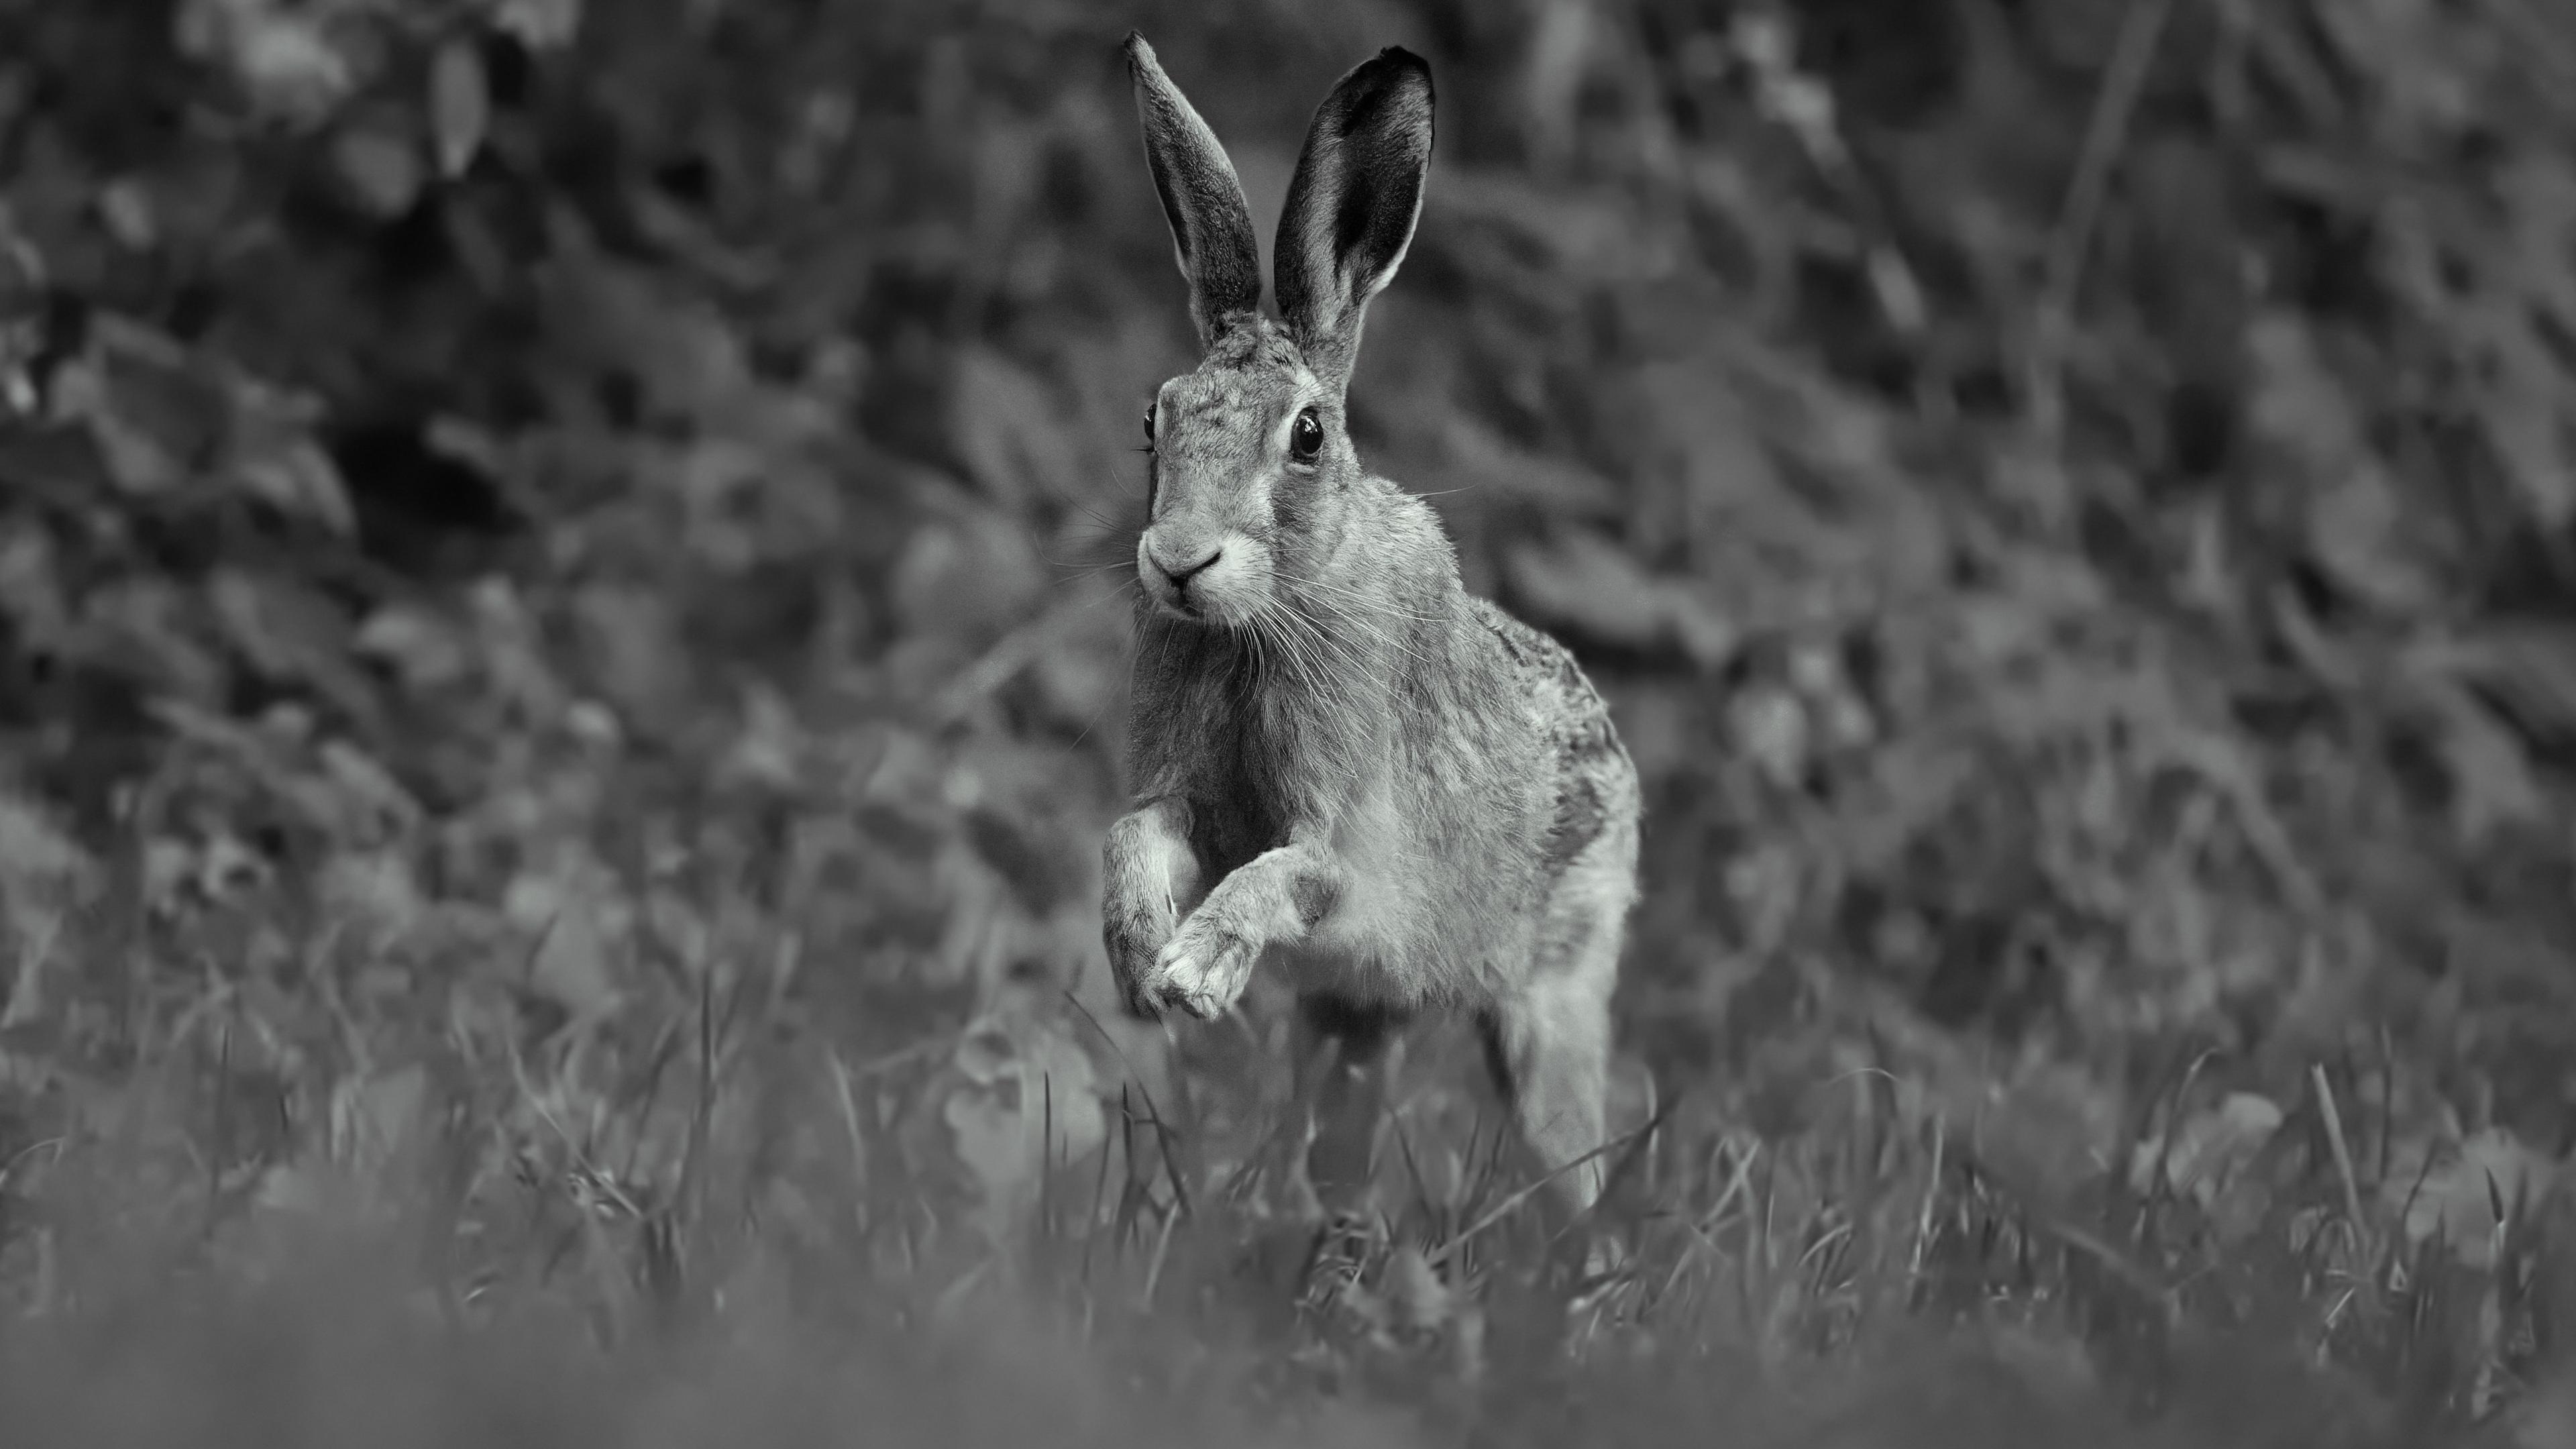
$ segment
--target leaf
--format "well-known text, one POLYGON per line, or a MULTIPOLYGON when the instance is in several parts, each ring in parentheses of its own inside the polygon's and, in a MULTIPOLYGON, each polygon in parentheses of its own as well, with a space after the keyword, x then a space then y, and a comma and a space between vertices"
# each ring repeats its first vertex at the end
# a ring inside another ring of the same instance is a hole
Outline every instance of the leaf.
POLYGON ((2502 703, 2510 715, 2552 741, 2576 740, 2576 632, 2548 623, 2494 623, 2455 636, 2437 636, 2411 647, 2400 659, 2406 670, 2455 674, 2502 703))
POLYGON ((259 108, 291 121, 312 122, 349 95, 357 80, 346 59, 333 44, 318 8, 216 3, 191 8, 220 18, 204 30, 222 39, 226 59, 259 108))
POLYGON ((96 345, 85 358, 67 364, 56 376, 54 391, 57 409, 83 420, 102 461, 119 488, 138 495, 157 495, 179 487, 216 448, 227 430, 230 408, 222 392, 198 373, 183 345, 163 334, 110 317, 96 323, 96 345))
POLYGON ((233 469, 242 489, 288 515, 313 519, 338 537, 355 537, 355 513, 339 468, 330 455, 309 437, 298 437, 280 447, 238 461, 233 469))
POLYGON ((207 704, 221 697, 232 673, 207 639, 202 605, 165 580, 146 578, 119 580, 97 588, 83 600, 82 632, 88 637, 87 649, 141 676, 163 705, 207 704))
POLYGON ((1411 1241, 1399 1242, 1389 1255, 1383 1287, 1399 1329, 1411 1332, 1436 1332, 1449 1326, 1468 1305, 1465 1298, 1442 1279, 1424 1252, 1411 1241))
POLYGON ((1752 760, 1777 787, 1791 790, 1804 775, 1812 753, 1811 720, 1807 706, 1788 690, 1758 686, 1746 688, 1728 703, 1728 740, 1743 755, 1752 760))
POLYGON ((2500 339, 2495 360, 2497 377, 2482 391, 2478 407, 2490 441, 2535 519, 2547 529, 2561 529, 2576 512, 2576 453, 2571 453, 2566 425, 2559 410, 2566 396, 2567 380, 2555 367, 2546 344, 2531 329, 2517 329, 2508 342, 2500 339))
POLYGON ((578 1021, 603 1015, 615 1005, 619 994, 607 957, 608 945, 602 919, 602 902, 594 890, 579 883, 524 874, 512 882, 506 897, 506 910, 513 920, 542 931, 529 971, 528 986, 562 1006, 578 1021))
POLYGON ((2319 352, 2316 337, 2303 317, 2275 310, 2249 324, 2246 341, 2257 383, 2250 416, 2254 432, 2305 474, 2307 541, 2313 554, 2343 588, 2400 616, 2420 613, 2438 594, 2435 583, 2414 552, 2423 531, 2409 519, 2395 479, 2369 442, 2364 413, 2319 352))
POLYGON ((336 738, 323 741, 318 751, 325 775, 338 789, 352 811, 362 816, 373 827, 398 831, 416 826, 425 816, 422 805, 381 762, 349 740, 336 738))
POLYGON ((717 777, 729 783, 751 784, 780 791, 795 789, 808 748, 795 710, 775 689, 756 683, 745 690, 739 730, 717 766, 717 777))
POLYGON ((977 1086, 992 1086, 1016 1069, 1015 1043, 999 1022, 988 1020, 961 1034, 952 1058, 954 1066, 977 1086))
POLYGON ((430 116, 440 175, 451 180, 463 175, 476 157, 484 141, 490 118, 490 99, 487 80, 479 49, 470 37, 456 37, 441 47, 433 60, 431 75, 430 116))
POLYGON ((20 925, 16 915, 39 904, 51 904, 60 892, 83 885, 96 870, 90 856, 37 807, 9 793, 0 792, 0 907, 6 907, 12 919, 1 924, 20 925))
POLYGON ((2286 1120, 2282 1109, 2268 1098, 2251 1092, 2235 1092, 2210 1109, 2191 1116, 2169 1134, 2139 1144, 2132 1158, 2131 1181, 2133 1191, 2149 1191, 2158 1167, 2163 1170, 2164 1186, 2207 1207, 2273 1135, 2286 1120))
POLYGON ((259 1179, 256 1200, 260 1207, 271 1212, 299 1215, 319 1215, 331 1201, 330 1183, 324 1174, 308 1163, 282 1162, 269 1168, 259 1179))
POLYGON ((429 906, 406 860, 394 850, 335 854, 323 864, 317 883, 318 893, 334 919, 347 921, 360 928, 360 939, 369 950, 379 949, 412 933, 427 917, 429 906))
POLYGON ((605 959, 604 944, 591 913, 578 902, 567 902, 566 909, 549 929, 535 961, 531 979, 542 992, 570 1009, 579 1018, 603 1012, 615 999, 616 989, 605 959))
POLYGON ((53 539, 46 531, 30 528, 0 542, 0 617, 15 633, 19 649, 59 649, 70 627, 69 605, 53 539))
POLYGON ((2446 8, 2429 0, 2342 0, 2313 8, 2312 19, 2348 63, 2375 81, 2384 125, 2444 133, 2454 132, 2482 113, 2481 90, 2492 79, 2475 73, 2473 34, 2484 27, 2460 25, 2443 13, 2446 8))
POLYGON ((474 666, 472 643, 446 619, 422 606, 392 603, 370 615, 357 630, 350 647, 359 655, 386 663, 400 676, 405 688, 418 693, 454 684, 468 678, 474 666))
POLYGON ((635 585, 600 581, 575 594, 572 609, 592 683, 633 720, 665 720, 684 705, 694 661, 680 643, 670 600, 662 593, 635 585))
POLYGON ((496 27, 512 35, 531 50, 542 50, 563 45, 571 40, 578 31, 583 11, 583 0, 501 0, 493 19, 496 27))
POLYGON ((153 195, 147 185, 134 177, 121 177, 102 186, 97 202, 101 218, 118 244, 131 251, 142 252, 152 250, 161 237, 153 195))
POLYGON ((2483 629, 2463 635, 2434 635, 2414 642, 2396 654, 2392 678, 2428 725, 2449 778, 2451 817, 2459 841, 2479 846, 2498 825, 2533 823, 2542 818, 2548 798, 2518 725, 2545 741, 2565 738, 2576 731, 2576 662, 2563 631, 2540 625, 2483 629))
POLYGON ((962 1036, 953 1061, 957 1081, 941 1111, 960 1159, 983 1189, 982 1217, 987 1231, 999 1235, 1032 1205, 1045 1174, 1084 1157, 1106 1143, 1107 1129, 1089 1057, 1050 1020, 1021 1016, 987 1016, 962 1036))
POLYGON ((2508 1129, 2497 1127, 2478 1132, 2449 1151, 2429 1142, 2401 1149, 2381 1185, 2383 1200, 2403 1213, 2403 1227, 2409 1242, 2441 1241, 2463 1265, 2481 1270, 2492 1264, 2498 1233, 2498 1205, 2508 1212, 2531 1211, 2545 1202, 2556 1188, 2565 1165, 2524 1144, 2508 1129))
POLYGON ((2440 694, 2440 753, 2451 779, 2451 815, 2459 839, 2470 846, 2481 845, 2498 825, 2531 822, 2541 817, 2544 796, 2520 740, 2496 721, 2488 708, 2462 689, 2450 688, 2440 694))
POLYGON ((370 214, 382 220, 407 214, 415 203, 426 179, 416 149, 407 138, 376 126, 354 125, 343 129, 334 137, 330 151, 334 165, 352 198, 370 214))
POLYGON ((0 217, 0 319, 13 319, 42 309, 48 278, 42 255, 33 243, 20 234, 5 217, 0 217))
POLYGON ((351 664, 351 624, 335 599, 291 576, 252 573, 233 567, 213 572, 206 584, 206 600, 227 644, 257 672, 272 679, 300 681, 322 690, 336 703, 357 711, 367 711, 369 688, 351 664))

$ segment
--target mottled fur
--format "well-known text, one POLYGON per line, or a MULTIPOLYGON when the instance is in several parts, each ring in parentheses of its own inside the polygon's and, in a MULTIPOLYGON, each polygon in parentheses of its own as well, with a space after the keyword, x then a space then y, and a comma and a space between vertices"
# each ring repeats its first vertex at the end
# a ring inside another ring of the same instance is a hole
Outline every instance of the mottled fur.
MULTIPOLYGON (((1553 1169, 1601 1144, 1611 991, 1635 880, 1639 803, 1636 777, 1601 701, 1563 646, 1463 590, 1450 541, 1427 504, 1361 468, 1343 425, 1343 402, 1366 303, 1400 262, 1418 215, 1431 141, 1431 83, 1419 59, 1393 48, 1348 74, 1317 114, 1279 228, 1279 325, 1240 303, 1252 249, 1240 189, 1213 138, 1137 37, 1129 39, 1141 121, 1207 352, 1199 368, 1162 385, 1150 417, 1154 448, 1130 743, 1136 810, 1112 827, 1105 849, 1104 941, 1125 1002, 1141 1015, 1176 1007, 1206 1019, 1232 1007, 1258 962, 1284 973, 1302 999, 1301 1070, 1327 1069, 1301 1088, 1318 1116, 1308 1173, 1329 1206, 1348 1206, 1365 1183, 1384 1049, 1419 1009, 1462 1010, 1476 1019, 1528 1145, 1553 1169)), ((1602 1180, 1598 1162, 1559 1178, 1569 1206, 1588 1205, 1602 1180)))

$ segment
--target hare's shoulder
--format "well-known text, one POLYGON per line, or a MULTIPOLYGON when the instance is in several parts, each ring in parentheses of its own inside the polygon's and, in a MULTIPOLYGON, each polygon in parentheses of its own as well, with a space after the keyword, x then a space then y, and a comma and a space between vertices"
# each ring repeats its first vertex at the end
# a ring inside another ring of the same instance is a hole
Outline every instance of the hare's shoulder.
POLYGON ((1568 649, 1551 636, 1521 621, 1487 598, 1469 595, 1469 613, 1498 646, 1513 682, 1544 700, 1560 699, 1570 706, 1600 708, 1599 697, 1568 649))
POLYGON ((1599 857, 1595 842, 1627 838, 1633 851, 1633 829, 1641 803, 1636 771, 1617 734, 1606 705, 1570 653, 1559 641, 1516 619, 1488 600, 1472 599, 1472 615, 1497 644, 1515 688, 1522 693, 1541 732, 1542 830, 1537 842, 1544 876, 1551 881, 1563 880, 1578 861, 1599 857))
POLYGON ((1511 686, 1525 699, 1544 726, 1560 771, 1626 770, 1627 762, 1605 703, 1568 649, 1555 638, 1517 619, 1487 598, 1470 596, 1470 611, 1475 620, 1499 647, 1511 686))

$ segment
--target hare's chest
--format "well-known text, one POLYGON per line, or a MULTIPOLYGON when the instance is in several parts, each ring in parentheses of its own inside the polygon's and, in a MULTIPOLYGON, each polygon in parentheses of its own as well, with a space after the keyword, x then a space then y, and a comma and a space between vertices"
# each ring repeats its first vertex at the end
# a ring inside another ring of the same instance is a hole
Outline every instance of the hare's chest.
POLYGON ((1202 784, 1207 801, 1233 820, 1234 844, 1247 856, 1283 844, 1298 826, 1346 822, 1356 813, 1389 805, 1387 749, 1364 719, 1345 703, 1297 697, 1262 697, 1242 701, 1217 719, 1202 784))
POLYGON ((1286 841, 1293 822, 1309 813, 1316 789, 1313 763, 1300 754, 1300 735, 1293 725, 1252 700, 1223 711, 1212 721, 1197 791, 1205 807, 1206 847, 1225 870, 1286 841))

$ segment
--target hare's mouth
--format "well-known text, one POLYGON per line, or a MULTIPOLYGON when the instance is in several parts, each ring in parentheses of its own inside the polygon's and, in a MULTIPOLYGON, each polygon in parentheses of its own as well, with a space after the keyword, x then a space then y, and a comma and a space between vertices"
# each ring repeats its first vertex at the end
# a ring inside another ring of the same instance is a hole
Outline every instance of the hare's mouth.
POLYGON ((1202 628, 1215 629, 1231 629, 1240 623, 1239 612, 1227 600, 1209 596, 1206 590, 1198 588, 1154 590, 1154 602, 1167 617, 1202 628))
POLYGON ((1149 530, 1139 547, 1138 568, 1139 581, 1155 604, 1171 617, 1204 627, 1236 628, 1249 617, 1265 588, 1270 565, 1267 551, 1259 541, 1237 532, 1177 539, 1160 536, 1160 530, 1149 530))
POLYGON ((1195 624, 1210 624, 1206 587, 1195 580, 1176 580, 1149 565, 1139 570, 1140 581, 1147 595, 1161 612, 1171 618, 1195 624))

